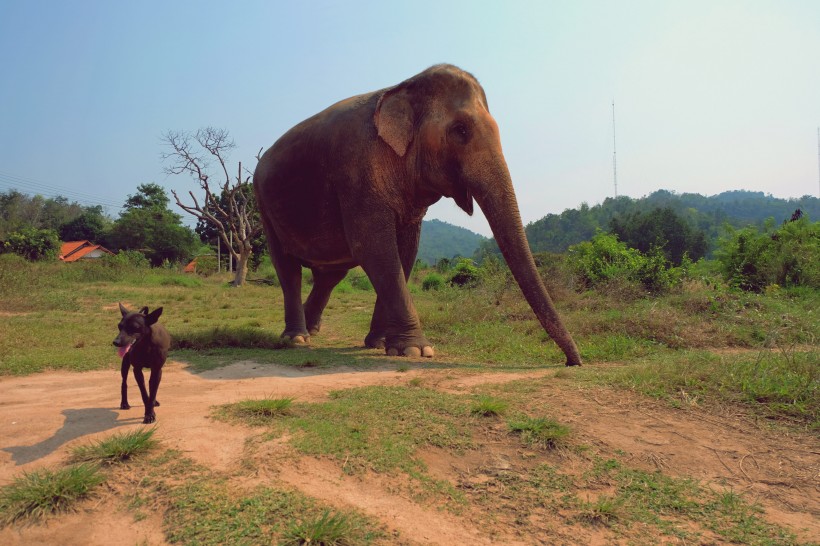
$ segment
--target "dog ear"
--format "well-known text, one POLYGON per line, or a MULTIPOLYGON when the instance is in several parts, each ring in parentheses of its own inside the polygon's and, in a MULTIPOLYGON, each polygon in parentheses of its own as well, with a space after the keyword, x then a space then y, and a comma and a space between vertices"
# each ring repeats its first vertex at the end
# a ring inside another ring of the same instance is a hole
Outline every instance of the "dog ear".
POLYGON ((122 303, 119 303, 119 308, 121 312, 122 316, 126 316, 129 312, 128 309, 123 306, 122 303))
POLYGON ((146 305, 139 310, 139 313, 144 315, 148 315, 148 308, 146 305))
MULTIPOLYGON (((146 324, 149 326, 157 322, 163 310, 163 307, 159 307, 150 313, 146 317, 146 324)), ((146 310, 147 312, 147 307, 146 310)))

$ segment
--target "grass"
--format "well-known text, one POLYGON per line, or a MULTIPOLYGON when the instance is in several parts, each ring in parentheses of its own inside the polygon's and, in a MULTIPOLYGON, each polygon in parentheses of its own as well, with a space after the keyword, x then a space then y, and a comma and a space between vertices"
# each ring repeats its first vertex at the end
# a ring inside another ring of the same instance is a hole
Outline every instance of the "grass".
POLYGON ((0 490, 0 524, 7 525, 14 523, 32 523, 51 515, 72 509, 78 501, 89 496, 96 487, 105 481, 105 476, 101 473, 96 465, 83 463, 56 470, 43 469, 24 474, 0 490))
MULTIPOLYGON (((394 387, 365 387, 333 392, 326 402, 309 404, 286 398, 245 401, 216 410, 221 418, 268 427, 258 441, 284 437, 295 454, 333 459, 344 472, 361 477, 375 471, 409 489, 413 500, 457 512, 468 507, 532 535, 545 531, 534 523, 542 513, 557 514, 565 524, 606 530, 604 536, 641 544, 649 536, 673 540, 776 544, 795 541, 784 529, 768 524, 746 495, 690 480, 631 468, 627 454, 601 453, 599 447, 582 447, 567 427, 551 419, 549 401, 542 398, 538 381, 528 380, 456 394, 435 390, 437 375, 423 373, 394 387), (472 468, 481 480, 445 479, 425 462, 425 453, 443 453, 457 461, 476 455, 485 446, 502 444, 518 455, 505 467, 472 468)), ((564 371, 562 354, 542 330, 513 283, 488 283, 473 289, 419 290, 417 280, 410 287, 426 333, 437 349, 437 358, 424 362, 425 369, 446 369, 449 378, 468 372, 539 370, 555 367, 558 371, 543 381, 566 381, 569 386, 603 385, 665 400, 677 407, 730 404, 792 426, 817 430, 820 411, 818 351, 820 292, 808 290, 743 294, 693 281, 669 296, 649 299, 633 294, 554 290, 555 300, 588 365, 564 371)), ((278 338, 283 326, 280 289, 253 283, 239 289, 227 286, 227 277, 189 277, 174 271, 110 271, 83 264, 30 264, 0 256, 0 308, 4 322, 0 345, 0 375, 26 375, 50 369, 79 371, 120 367, 111 345, 119 315, 116 305, 165 307, 162 319, 176 341, 170 358, 186 361, 195 372, 243 360, 296 368, 327 369, 418 369, 416 361, 386 361, 383 352, 362 348, 376 295, 358 272, 350 275, 333 296, 323 318, 322 332, 306 347, 292 347, 278 338)), ((258 543, 390 543, 379 526, 354 511, 340 511, 273 482, 251 487, 235 475, 202 469, 178 453, 151 451, 151 440, 116 435, 97 444, 76 448, 73 459, 107 465, 108 480, 140 481, 140 490, 129 489, 129 505, 137 518, 160 512, 168 542, 185 544, 258 543), (129 461, 127 479, 124 472, 116 461, 129 461)), ((106 476, 87 462, 57 471, 43 470, 25 475, 1 490, 2 522, 31 521, 71 507, 106 476), (96 471, 85 492, 51 495, 29 505, 21 496, 78 468, 96 471)))
POLYGON ((233 417, 253 425, 261 425, 269 423, 271 418, 290 415, 292 410, 293 398, 278 398, 272 399, 243 400, 227 408, 227 413, 233 417))
POLYGON ((502 414, 508 409, 508 402, 490 396, 482 395, 477 398, 473 403, 470 409, 471 414, 485 417, 498 416, 502 414))
POLYGON ((282 546, 297 546, 310 544, 320 546, 343 546, 351 544, 353 533, 354 524, 347 515, 338 513, 332 514, 328 509, 320 517, 292 524, 284 534, 284 540, 281 542, 282 546))
POLYGON ((680 405, 682 399, 707 403, 735 403, 767 417, 791 421, 812 429, 820 429, 820 351, 803 352, 762 350, 756 353, 732 354, 717 354, 704 351, 689 351, 672 357, 666 356, 653 358, 615 368, 601 369, 585 372, 584 376, 595 382, 627 388, 648 396, 664 399, 675 405, 680 405))
POLYGON ((89 445, 81 445, 73 448, 71 458, 72 462, 90 462, 104 464, 111 464, 122 463, 142 454, 149 452, 157 446, 157 441, 153 438, 156 428, 144 429, 140 428, 129 432, 115 434, 108 438, 89 445))
POLYGON ((138 479, 142 487, 132 491, 129 506, 138 514, 159 510, 163 515, 163 528, 168 542, 185 545, 257 544, 261 545, 295 543, 298 537, 314 537, 312 544, 323 544, 315 539, 336 540, 336 544, 366 545, 371 544, 386 544, 383 530, 377 523, 354 510, 338 510, 330 517, 330 507, 300 493, 277 485, 240 486, 230 480, 228 475, 208 469, 174 451, 167 451, 147 460, 143 460, 132 469, 133 479, 138 479))
MULTIPOLYGON (((445 395, 423 387, 386 387, 372 386, 331 392, 329 402, 311 404, 303 403, 293 404, 291 413, 267 421, 278 435, 286 431, 293 434, 292 445, 304 454, 330 456, 344 463, 344 470, 349 473, 361 472, 369 469, 381 472, 401 470, 413 476, 422 476, 426 467, 416 454, 416 450, 425 446, 461 450, 472 448, 472 439, 465 418, 469 416, 468 396, 445 395)), ((226 419, 239 419, 249 424, 261 424, 257 415, 251 416, 241 410, 242 405, 264 405, 271 401, 241 401, 217 409, 217 416, 226 419)))
POLYGON ((549 418, 542 417, 538 418, 524 417, 509 420, 508 426, 511 431, 519 434, 521 438, 522 442, 530 446, 545 449, 554 449, 563 443, 570 432, 569 428, 549 418))

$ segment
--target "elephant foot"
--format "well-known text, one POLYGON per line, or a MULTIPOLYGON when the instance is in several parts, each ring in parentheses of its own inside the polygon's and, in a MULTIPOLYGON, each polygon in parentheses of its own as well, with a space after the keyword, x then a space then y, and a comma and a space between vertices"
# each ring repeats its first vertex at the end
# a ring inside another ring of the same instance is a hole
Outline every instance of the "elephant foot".
POLYGON ((386 354, 389 356, 396 356, 419 357, 432 358, 434 355, 434 349, 430 346, 425 346, 421 348, 413 346, 406 347, 400 352, 398 348, 392 347, 386 349, 386 354))
POLYGON ((385 334, 377 334, 370 332, 366 337, 364 342, 366 347, 370 348, 379 349, 385 349, 385 334))
POLYGON ((281 337, 284 339, 292 341, 295 345, 304 345, 309 343, 310 336, 306 334, 295 333, 293 334, 283 333, 281 337))

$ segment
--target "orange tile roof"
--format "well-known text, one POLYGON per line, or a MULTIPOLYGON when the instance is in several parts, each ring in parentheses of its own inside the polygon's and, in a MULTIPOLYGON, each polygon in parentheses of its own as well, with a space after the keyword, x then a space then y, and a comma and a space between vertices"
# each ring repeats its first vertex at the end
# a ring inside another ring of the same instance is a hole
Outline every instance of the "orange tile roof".
POLYGON ((115 254, 100 245, 96 245, 87 240, 85 241, 78 241, 66 242, 62 244, 59 259, 65 262, 73 262, 81 259, 88 254, 98 249, 109 254, 115 254))

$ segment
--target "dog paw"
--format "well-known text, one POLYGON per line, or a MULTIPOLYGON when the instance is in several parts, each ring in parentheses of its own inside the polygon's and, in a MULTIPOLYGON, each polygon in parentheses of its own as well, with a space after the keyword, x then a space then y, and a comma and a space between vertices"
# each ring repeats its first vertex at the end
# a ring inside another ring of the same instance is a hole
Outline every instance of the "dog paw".
POLYGON ((150 424, 155 422, 156 420, 156 416, 154 415, 146 415, 143 420, 143 424, 150 424))
POLYGON ((120 409, 125 410, 131 409, 131 406, 127 403, 123 403, 120 405, 120 409))

